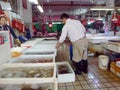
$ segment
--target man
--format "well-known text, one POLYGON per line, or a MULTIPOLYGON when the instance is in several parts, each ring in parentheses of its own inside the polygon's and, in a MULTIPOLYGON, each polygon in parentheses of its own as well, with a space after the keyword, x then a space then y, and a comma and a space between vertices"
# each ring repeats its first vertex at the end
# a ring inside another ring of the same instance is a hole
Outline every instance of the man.
POLYGON ((88 69, 87 54, 87 47, 88 45, 86 37, 86 32, 85 28, 81 23, 80 21, 72 19, 71 19, 68 17, 70 16, 65 13, 64 12, 61 16, 61 18, 64 24, 65 24, 62 30, 62 33, 59 40, 56 45, 56 49, 60 47, 61 43, 63 43, 65 40, 67 36, 71 42, 73 46, 73 62, 75 63, 76 69, 75 74, 76 74, 80 75, 82 70, 85 74, 86 73, 88 72, 87 67, 88 69))

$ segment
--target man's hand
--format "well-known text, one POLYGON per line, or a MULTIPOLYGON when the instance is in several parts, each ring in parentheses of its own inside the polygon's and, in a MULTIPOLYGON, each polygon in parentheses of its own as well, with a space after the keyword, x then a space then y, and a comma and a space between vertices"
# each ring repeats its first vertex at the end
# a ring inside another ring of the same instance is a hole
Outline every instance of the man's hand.
POLYGON ((58 41, 55 47, 57 49, 60 47, 61 43, 59 42, 58 41))

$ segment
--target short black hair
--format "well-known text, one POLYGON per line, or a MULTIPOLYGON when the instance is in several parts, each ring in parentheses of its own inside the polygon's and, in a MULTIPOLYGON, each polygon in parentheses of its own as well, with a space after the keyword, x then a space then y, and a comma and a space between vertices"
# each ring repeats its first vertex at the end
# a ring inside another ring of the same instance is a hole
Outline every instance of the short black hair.
POLYGON ((62 19, 65 18, 69 18, 69 15, 66 13, 62 13, 64 14, 61 14, 60 18, 62 19))

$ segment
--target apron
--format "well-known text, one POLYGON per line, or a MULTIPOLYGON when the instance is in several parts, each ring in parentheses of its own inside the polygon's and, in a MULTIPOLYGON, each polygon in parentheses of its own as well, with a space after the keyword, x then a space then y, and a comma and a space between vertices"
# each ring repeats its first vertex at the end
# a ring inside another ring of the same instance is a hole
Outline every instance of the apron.
POLYGON ((9 33, 9 39, 10 47, 12 48, 13 47, 12 43, 12 39, 9 28, 7 27, 0 26, 0 31, 8 31, 9 33))
POLYGON ((83 59, 85 59, 86 61, 87 57, 87 52, 88 42, 86 38, 82 39, 80 39, 72 43, 73 45, 73 61, 78 62, 82 60, 83 59))

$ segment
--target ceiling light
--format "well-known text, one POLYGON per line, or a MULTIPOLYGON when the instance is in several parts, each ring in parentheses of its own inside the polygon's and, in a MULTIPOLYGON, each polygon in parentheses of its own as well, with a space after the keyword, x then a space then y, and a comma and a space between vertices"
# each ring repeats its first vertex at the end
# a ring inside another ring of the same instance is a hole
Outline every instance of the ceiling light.
POLYGON ((49 23, 49 27, 52 28, 52 23, 49 23))
POLYGON ((41 5, 38 5, 37 7, 42 14, 44 11, 41 5))
MULTIPOLYGON (((79 9, 75 9, 74 12, 75 15, 85 14, 87 11, 87 9, 86 8, 83 8, 79 9)), ((70 12, 73 13, 73 11, 70 12)))
POLYGON ((104 11, 110 11, 114 10, 114 8, 108 7, 103 7, 99 6, 101 7, 94 7, 89 10, 98 10, 101 11, 99 10, 104 11))
POLYGON ((116 9, 120 11, 120 8, 116 9))
POLYGON ((29 2, 31 2, 35 4, 38 4, 38 0, 29 0, 29 2))

